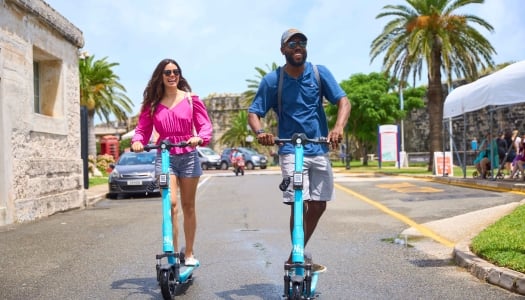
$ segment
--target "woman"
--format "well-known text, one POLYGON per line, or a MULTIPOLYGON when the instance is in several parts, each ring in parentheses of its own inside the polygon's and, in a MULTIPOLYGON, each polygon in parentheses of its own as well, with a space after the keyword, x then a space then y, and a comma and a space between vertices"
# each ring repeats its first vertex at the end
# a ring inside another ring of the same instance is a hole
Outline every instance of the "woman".
MULTIPOLYGON (((208 144, 212 136, 212 126, 204 104, 196 95, 191 94, 191 87, 183 76, 179 64, 171 59, 163 59, 156 67, 143 94, 143 101, 138 123, 132 142, 132 150, 138 152, 143 151, 144 147, 150 140, 154 128, 158 137, 157 142, 168 140, 173 143, 186 141, 190 146, 183 148, 175 147, 170 150, 171 213, 173 226, 173 242, 175 251, 178 251, 178 209, 177 188, 180 189, 181 206, 184 218, 183 225, 185 237, 185 265, 194 266, 200 264, 193 254, 196 226, 195 200, 197 187, 202 171, 195 146, 208 144)), ((156 166, 157 172, 160 172, 161 166, 160 155, 157 155, 156 166)))

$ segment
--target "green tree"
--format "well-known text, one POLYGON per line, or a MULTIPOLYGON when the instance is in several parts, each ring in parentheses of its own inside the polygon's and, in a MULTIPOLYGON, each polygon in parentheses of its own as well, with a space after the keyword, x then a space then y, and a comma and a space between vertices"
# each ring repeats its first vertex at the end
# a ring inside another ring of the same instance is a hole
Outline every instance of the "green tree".
MULTIPOLYGON (((252 103, 257 91, 261 81, 265 75, 271 72, 277 70, 278 66, 274 61, 271 66, 266 65, 268 71, 261 69, 263 68, 255 67, 255 69, 257 72, 256 79, 247 79, 248 85, 248 89, 243 94, 243 104, 246 108, 252 103)), ((268 128, 269 131, 277 135, 277 115, 272 109, 265 117, 263 121, 263 125, 268 128)))
MULTIPOLYGON (((355 147, 359 156, 363 157, 363 164, 367 166, 367 154, 374 150, 377 140, 377 129, 380 124, 394 124, 401 119, 405 117, 405 112, 415 108, 423 107, 423 97, 425 93, 425 88, 408 89, 404 92, 406 96, 404 110, 400 110, 400 104, 398 95, 394 91, 395 87, 392 80, 385 74, 375 73, 369 74, 356 74, 351 76, 348 80, 342 81, 340 85, 347 94, 352 106, 351 113, 345 131, 350 134, 355 141, 355 147)), ((337 107, 331 105, 326 107, 327 114, 329 125, 332 126, 335 122, 337 114, 337 107)))
POLYGON ((470 4, 482 4, 485 0, 406 0, 408 6, 400 5, 388 5, 383 7, 384 12, 378 14, 376 18, 390 17, 394 18, 386 24, 382 33, 373 40, 370 53, 372 62, 379 54, 384 53, 383 67, 386 72, 392 72, 395 77, 399 76, 401 82, 406 82, 407 76, 411 73, 420 77, 423 63, 426 65, 428 82, 428 101, 430 156, 428 169, 432 171, 433 152, 442 150, 442 126, 443 108, 445 99, 441 76, 443 69, 450 84, 453 72, 458 78, 463 77, 473 80, 478 78, 478 70, 493 66, 492 55, 496 53, 489 41, 469 24, 475 24, 492 32, 493 28, 489 23, 474 15, 454 13, 458 10, 470 4))
POLYGON ((103 122, 110 123, 109 116, 113 114, 118 122, 127 121, 127 113, 131 113, 133 104, 131 100, 124 94, 126 91, 125 87, 117 80, 121 79, 113 72, 112 68, 119 65, 118 63, 111 63, 107 62, 107 57, 100 60, 95 60, 95 56, 91 56, 81 55, 79 62, 80 90, 80 104, 87 107, 88 115, 88 154, 96 157, 96 142, 94 120, 95 113, 103 122))
POLYGON ((221 144, 231 146, 231 147, 238 146, 246 146, 247 144, 246 138, 251 135, 251 131, 248 128, 248 122, 247 116, 248 114, 246 110, 241 110, 238 114, 232 121, 232 123, 227 131, 221 136, 219 140, 221 144))

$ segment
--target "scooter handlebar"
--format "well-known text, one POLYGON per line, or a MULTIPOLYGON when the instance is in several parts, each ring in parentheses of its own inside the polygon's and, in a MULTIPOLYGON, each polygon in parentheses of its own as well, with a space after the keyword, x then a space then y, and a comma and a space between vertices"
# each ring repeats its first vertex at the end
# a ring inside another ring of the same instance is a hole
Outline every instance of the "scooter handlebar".
POLYGON ((146 151, 148 152, 153 149, 165 149, 169 150, 174 147, 181 147, 181 148, 189 146, 189 144, 188 143, 184 141, 177 143, 172 143, 168 140, 164 140, 159 144, 148 144, 144 146, 144 151, 146 151))
POLYGON ((280 144, 289 143, 296 144, 300 144, 304 145, 309 143, 320 144, 331 144, 331 142, 325 137, 321 137, 312 139, 307 137, 306 136, 305 134, 301 133, 297 133, 292 136, 293 137, 288 139, 276 138, 273 140, 276 145, 280 144))

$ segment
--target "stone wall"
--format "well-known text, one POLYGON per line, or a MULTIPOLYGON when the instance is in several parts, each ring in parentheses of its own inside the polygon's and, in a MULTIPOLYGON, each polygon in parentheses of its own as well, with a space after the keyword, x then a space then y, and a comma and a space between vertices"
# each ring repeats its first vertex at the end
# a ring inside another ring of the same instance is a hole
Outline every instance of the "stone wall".
POLYGON ((2 143, 0 149, 0 225, 33 220, 51 215, 57 212, 83 207, 86 201, 83 186, 82 160, 80 154, 80 118, 78 56, 78 51, 83 45, 82 32, 42 0, 0 0, 0 139, 2 143))
POLYGON ((219 139, 229 128, 232 121, 241 110, 247 110, 247 107, 243 103, 243 99, 241 94, 213 94, 202 100, 206 106, 210 118, 213 124, 213 139, 209 146, 220 152, 225 146, 220 144, 219 139))

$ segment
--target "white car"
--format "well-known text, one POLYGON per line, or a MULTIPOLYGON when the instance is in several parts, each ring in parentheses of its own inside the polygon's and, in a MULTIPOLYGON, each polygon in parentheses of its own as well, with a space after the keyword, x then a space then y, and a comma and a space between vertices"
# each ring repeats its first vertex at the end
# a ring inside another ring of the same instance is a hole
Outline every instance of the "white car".
POLYGON ((207 170, 211 168, 220 169, 221 163, 221 158, 219 154, 217 153, 212 149, 208 147, 202 147, 200 146, 195 149, 197 149, 200 161, 201 167, 203 170, 207 170))

